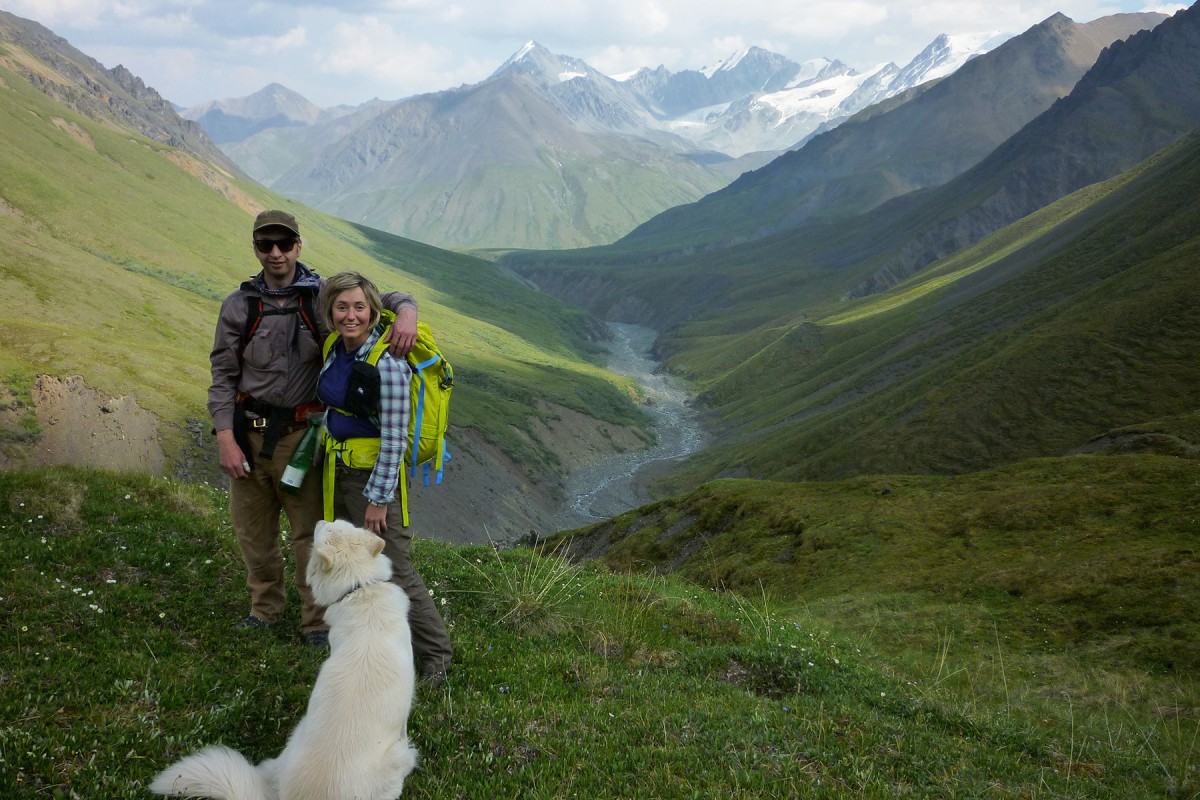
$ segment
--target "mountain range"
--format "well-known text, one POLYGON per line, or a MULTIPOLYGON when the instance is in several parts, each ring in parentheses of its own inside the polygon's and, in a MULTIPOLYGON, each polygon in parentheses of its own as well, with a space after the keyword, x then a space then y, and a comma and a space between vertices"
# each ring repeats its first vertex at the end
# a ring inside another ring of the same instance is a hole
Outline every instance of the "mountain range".
MULTIPOLYGON (((447 344, 463 379, 457 433, 487 455, 486 486, 508 481, 552 496, 568 439, 598 423, 611 435, 640 424, 623 393, 631 389, 595 365, 596 321, 528 288, 514 273, 598 317, 653 325, 660 333, 657 351, 670 368, 692 379, 719 441, 662 485, 687 488, 721 474, 809 480, 868 472, 956 472, 1091 448, 1148 447, 1191 453, 1191 397, 1200 380, 1187 355, 1195 352, 1189 267, 1196 246, 1195 139, 1200 54, 1197 7, 1170 17, 1133 15, 1079 25, 1058 14, 940 79, 879 102, 700 203, 679 207, 611 245, 568 251, 514 251, 493 265, 289 204, 303 216, 313 256, 417 291, 425 317, 452 334, 447 344), (820 186, 797 168, 868 126, 912 142, 913 109, 945 121, 980 113, 971 102, 980 91, 1003 103, 1042 85, 1066 87, 1061 100, 1044 90, 1044 109, 957 176, 858 210, 832 208, 763 225, 763 209, 792 196, 787 186, 820 186), (724 221, 702 216, 708 203, 726 203, 724 221), (1013 84, 1023 63, 1039 66, 1025 84, 1013 84)), ((249 269, 240 227, 255 209, 286 201, 202 155, 208 139, 201 134, 190 151, 149 138, 85 102, 74 108, 61 101, 109 74, 60 40, 5 25, 0 122, 6 180, 0 192, 0 261, 13 288, 4 297, 8 337, 3 363, 18 409, 25 381, 46 370, 80 375, 109 393, 137 391, 145 407, 182 429, 199 410, 211 316, 222 293, 249 269), (61 306, 89 336, 78 340, 51 334, 61 306), (81 67, 83 77, 43 66, 64 59, 81 67), (40 42, 54 45, 53 57, 35 56, 40 42), (91 286, 86 305, 70 289, 91 286), (139 348, 122 347, 133 328, 139 348)), ((480 103, 496 114, 550 99, 529 89, 532 78, 507 69, 474 91, 423 97, 405 112, 410 135, 438 138, 437 104, 480 103)), ((149 130, 182 125, 171 110, 134 99, 138 113, 164 118, 149 130)), ((368 112, 395 124, 394 110, 381 104, 341 115, 331 125, 368 112)), ((612 108, 590 104, 577 113, 596 127, 612 108)), ((492 504, 517 519, 535 503, 492 504)), ((173 450, 175 459, 203 449, 199 439, 173 450)))
POLYGON ((835 219, 865 212, 896 196, 944 183, 974 165, 1070 91, 1108 45, 1162 21, 1162 14, 1118 14, 1081 25, 1058 13, 992 51, 969 62, 945 80, 873 106, 759 170, 744 175, 725 191, 713 193, 692 206, 673 209, 639 227, 624 242, 661 249, 676 229, 689 231, 688 246, 697 245, 697 231, 711 231, 704 240, 756 239, 798 225, 809 219, 835 219))
POLYGON ((702 70, 642 69, 620 80, 607 76, 577 58, 555 54, 531 41, 481 83, 390 103, 374 102, 357 109, 320 109, 287 88, 273 84, 249 97, 211 102, 182 111, 182 116, 197 121, 241 168, 266 185, 324 211, 451 249, 574 247, 612 242, 658 212, 695 200, 870 105, 950 74, 967 61, 998 46, 1007 35, 988 34, 974 37, 940 36, 903 68, 888 62, 862 74, 837 61, 818 59, 800 64, 755 46, 702 70))
MULTIPOLYGON (((1073 89, 968 170, 943 185, 907 193, 861 214, 801 221, 757 237, 746 237, 768 205, 785 197, 806 149, 852 132, 850 122, 759 171, 752 188, 735 184, 696 205, 673 210, 612 246, 569 253, 514 253, 501 261, 546 289, 609 318, 652 324, 663 331, 658 348, 670 366, 697 381, 714 422, 727 430, 725 442, 697 460, 693 480, 728 474, 799 479, 869 472, 966 471, 1022 458, 1062 454, 1114 429, 1174 430, 1186 442, 1194 403, 1175 381, 1190 382, 1196 373, 1178 358, 1192 352, 1191 259, 1197 245, 1195 176, 1196 128, 1200 123, 1200 7, 1194 6, 1104 49, 1073 89), (710 204, 724 204, 726 224, 720 228, 710 204)), ((975 76, 965 68, 935 87, 944 93, 975 76)), ((1072 31, 1070 22, 1056 15, 1038 33, 1072 31)), ((869 116, 881 124, 902 105, 869 116)))

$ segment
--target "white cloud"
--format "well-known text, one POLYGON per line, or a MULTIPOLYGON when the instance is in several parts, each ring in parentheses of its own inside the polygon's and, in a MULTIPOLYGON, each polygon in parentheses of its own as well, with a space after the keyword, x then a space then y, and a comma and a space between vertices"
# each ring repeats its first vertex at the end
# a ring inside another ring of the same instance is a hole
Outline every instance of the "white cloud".
POLYGON ((239 42, 230 43, 234 46, 240 48, 244 47, 252 54, 256 56, 274 56, 289 50, 298 49, 304 46, 308 40, 306 28, 299 26, 295 26, 279 34, 262 35, 251 37, 239 42))
POLYGON ((367 17, 356 21, 340 23, 333 28, 331 39, 315 52, 319 70, 329 74, 352 79, 356 78, 385 89, 379 97, 390 99, 422 91, 423 87, 449 88, 452 83, 444 83, 456 73, 455 54, 449 49, 424 42, 413 41, 397 33, 392 26, 375 17, 367 17))
POLYGON ((674 71, 701 68, 751 45, 761 46, 800 61, 821 57, 836 58, 864 71, 884 61, 907 62, 940 33, 962 34, 998 30, 1017 34, 1060 10, 1080 23, 1111 13, 1152 8, 1171 14, 1183 5, 1149 5, 1139 0, 719 0, 368 0, 0 0, 7 11, 42 22, 85 53, 109 65, 122 63, 171 99, 188 103, 246 95, 271 82, 280 82, 319 104, 359 103, 376 96, 389 99, 480 81, 528 40, 535 40, 557 53, 579 57, 610 75, 662 64, 674 71))

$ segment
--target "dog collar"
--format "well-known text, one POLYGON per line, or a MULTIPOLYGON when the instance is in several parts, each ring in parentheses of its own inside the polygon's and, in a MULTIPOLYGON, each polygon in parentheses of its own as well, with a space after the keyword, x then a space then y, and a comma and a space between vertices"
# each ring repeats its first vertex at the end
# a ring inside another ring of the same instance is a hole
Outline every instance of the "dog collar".
POLYGON ((339 603, 346 599, 352 594, 358 590, 364 587, 365 584, 360 583, 356 583, 344 594, 334 603, 339 603))

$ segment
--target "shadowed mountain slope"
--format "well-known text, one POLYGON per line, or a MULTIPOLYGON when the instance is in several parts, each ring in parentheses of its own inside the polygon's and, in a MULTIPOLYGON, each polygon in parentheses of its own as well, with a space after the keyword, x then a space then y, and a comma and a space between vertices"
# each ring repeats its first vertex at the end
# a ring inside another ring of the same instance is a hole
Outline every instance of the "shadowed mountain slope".
MULTIPOLYGON (((726 443, 699 457, 693 478, 733 473, 787 480, 889 472, 964 472, 1035 456, 1064 454, 1111 430, 1192 413, 1200 381, 1194 355, 1200 347, 1200 295, 1194 273, 1200 253, 1200 203, 1193 188, 1200 182, 1200 134, 1193 134, 1119 178, 1082 190, 922 272, 886 293, 775 319, 752 330, 731 331, 715 317, 685 325, 662 345, 674 353, 670 365, 703 378, 706 402, 727 428, 726 443)), ((1174 450, 1193 453, 1196 437, 1185 436, 1174 450)), ((1163 425, 1164 442, 1181 423, 1163 425)))
POLYGON ((886 286, 1077 189, 1120 173, 1200 125, 1200 5, 1193 5, 1154 28, 1110 47, 1069 95, 1005 143, 980 164, 928 198, 916 201, 914 210, 897 213, 888 224, 895 232, 908 231, 888 241, 893 253, 885 258, 874 279, 857 290, 862 293, 886 286))

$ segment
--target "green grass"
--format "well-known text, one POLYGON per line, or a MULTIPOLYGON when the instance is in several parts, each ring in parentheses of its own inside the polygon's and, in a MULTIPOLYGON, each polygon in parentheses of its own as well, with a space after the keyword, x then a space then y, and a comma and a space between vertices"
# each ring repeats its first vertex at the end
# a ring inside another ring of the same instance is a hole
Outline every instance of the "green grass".
MULTIPOLYGON (((826 592, 809 592, 802 604, 764 584, 735 595, 672 576, 640 576, 535 555, 417 540, 413 556, 447 619, 458 656, 450 680, 441 691, 420 690, 409 727, 423 760, 404 797, 1038 797, 1073 798, 1193 797, 1197 794, 1195 673, 1117 666, 1093 650, 1075 650, 1055 641, 1032 645, 1023 614, 998 613, 990 593, 937 596, 879 586, 868 558, 846 553, 826 592), (978 635, 959 631, 960 622, 982 617, 989 623, 978 635)), ((220 493, 153 478, 58 469, 0 474, 0 549, 5 570, 0 598, 0 796, 144 798, 146 781, 172 760, 208 743, 223 742, 258 760, 278 753, 303 710, 322 657, 301 644, 292 619, 261 635, 229 629, 245 608, 244 576, 220 493)), ((938 568, 947 584, 978 582, 977 574, 950 559, 938 568)), ((858 503, 862 485, 825 488, 830 505, 858 503)), ((707 506, 713 519, 736 516, 718 483, 707 506)), ((1147 565, 1141 551, 1125 554, 1130 574, 1147 565)))
MULTIPOLYGON (((664 500, 572 535, 609 541, 603 560, 616 569, 643 571, 669 569, 704 585, 804 602, 850 604, 841 623, 865 633, 877 624, 863 610, 877 601, 881 609, 904 597, 940 604, 969 603, 979 611, 973 644, 988 647, 993 619, 1001 615, 1023 648, 1072 647, 1116 668, 1134 667, 1164 674, 1200 669, 1195 618, 1200 617, 1200 577, 1194 545, 1200 526, 1195 510, 1196 484, 1194 460, 1149 454, 1032 460, 989 471, 960 476, 871 476, 830 483, 787 483, 740 480, 716 481, 684 496, 664 500)), ((891 631, 899 648, 915 645, 891 631)))

